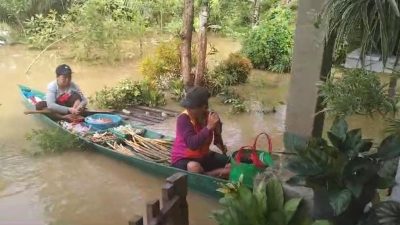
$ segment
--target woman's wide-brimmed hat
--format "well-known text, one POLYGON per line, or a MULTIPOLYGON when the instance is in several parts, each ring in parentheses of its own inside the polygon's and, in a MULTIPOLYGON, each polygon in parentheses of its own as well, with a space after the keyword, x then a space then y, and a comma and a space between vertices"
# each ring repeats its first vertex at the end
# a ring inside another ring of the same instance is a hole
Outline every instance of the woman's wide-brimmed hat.
POLYGON ((187 92, 184 99, 181 102, 181 106, 185 108, 197 108, 206 105, 208 105, 208 100, 210 96, 210 94, 207 88, 201 87, 191 87, 187 92))

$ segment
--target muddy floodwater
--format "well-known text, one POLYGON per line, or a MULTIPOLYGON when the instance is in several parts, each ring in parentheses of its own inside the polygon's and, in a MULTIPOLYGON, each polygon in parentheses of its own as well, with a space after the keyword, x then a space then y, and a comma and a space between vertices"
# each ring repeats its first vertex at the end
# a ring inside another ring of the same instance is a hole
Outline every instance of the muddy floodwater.
MULTIPOLYGON (((160 197, 160 188, 164 180, 150 175, 125 164, 88 150, 71 151, 66 153, 34 157, 25 152, 28 149, 37 147, 25 139, 26 133, 32 129, 47 128, 31 116, 23 115, 24 108, 16 84, 23 84, 44 91, 47 84, 55 78, 54 69, 59 63, 69 63, 74 70, 73 79, 80 85, 82 90, 89 96, 106 85, 112 85, 124 78, 141 80, 138 61, 133 59, 120 65, 109 66, 78 63, 60 58, 56 49, 45 53, 31 69, 29 75, 25 74, 25 70, 39 52, 28 50, 22 46, 8 46, 0 48, 0 225, 38 225, 47 224, 70 225, 92 225, 125 224, 134 214, 143 215, 146 202, 160 197)), ((229 107, 221 105, 216 98, 212 100, 211 107, 220 113, 224 123, 223 136, 228 147, 232 151, 243 145, 248 145, 259 132, 265 131, 271 134, 275 150, 282 148, 282 136, 284 131, 285 105, 289 81, 289 75, 275 74, 254 70, 247 84, 235 88, 249 100, 249 104, 255 112, 236 115, 229 114, 229 107), (276 113, 266 115, 256 111, 265 108, 276 108, 276 113)), ((209 217, 214 209, 218 208, 218 201, 191 191, 188 198, 191 225, 202 225, 215 224, 209 217)), ((214 63, 224 58, 230 53, 240 49, 240 44, 236 41, 214 37, 209 40, 220 51, 209 58, 214 63)), ((151 128, 170 135, 174 135, 175 121, 171 119, 162 124, 152 126, 151 128)), ((351 124, 355 126, 365 126, 369 119, 355 118, 351 124)), ((380 123, 366 132, 370 136, 376 134, 384 123, 380 123)), ((172 109, 181 110, 177 103, 170 102, 167 107, 172 109)))

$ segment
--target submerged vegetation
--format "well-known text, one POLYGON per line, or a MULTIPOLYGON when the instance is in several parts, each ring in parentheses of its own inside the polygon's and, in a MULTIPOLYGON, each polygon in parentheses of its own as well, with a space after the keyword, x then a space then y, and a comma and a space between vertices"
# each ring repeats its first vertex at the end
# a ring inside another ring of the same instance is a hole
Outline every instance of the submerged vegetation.
POLYGON ((80 146, 78 138, 60 129, 54 128, 56 129, 34 129, 26 135, 27 140, 32 141, 37 144, 39 148, 32 147, 27 151, 33 155, 39 155, 51 153, 60 153, 69 150, 77 148, 80 146))

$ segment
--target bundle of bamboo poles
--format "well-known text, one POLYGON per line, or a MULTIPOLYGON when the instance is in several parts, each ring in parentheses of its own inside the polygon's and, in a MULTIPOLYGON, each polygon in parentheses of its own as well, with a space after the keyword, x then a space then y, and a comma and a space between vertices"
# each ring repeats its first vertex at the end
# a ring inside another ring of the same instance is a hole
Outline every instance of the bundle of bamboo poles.
POLYGON ((121 144, 119 144, 115 141, 114 140, 111 144, 111 142, 107 142, 107 146, 108 145, 117 152, 121 153, 122 154, 130 156, 134 156, 135 154, 129 149, 125 147, 121 144))
POLYGON ((139 135, 134 132, 128 132, 132 136, 132 140, 125 140, 125 143, 132 148, 134 152, 146 158, 159 163, 163 163, 170 164, 171 162, 171 153, 170 151, 172 147, 172 141, 168 140, 157 139, 145 138, 139 135))

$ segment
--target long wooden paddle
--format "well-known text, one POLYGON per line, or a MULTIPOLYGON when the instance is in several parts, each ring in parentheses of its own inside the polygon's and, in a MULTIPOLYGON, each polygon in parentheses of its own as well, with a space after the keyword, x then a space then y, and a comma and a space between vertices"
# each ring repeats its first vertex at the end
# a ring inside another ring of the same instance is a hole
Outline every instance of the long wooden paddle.
MULTIPOLYGON (((25 116, 26 115, 35 114, 52 114, 53 112, 48 109, 44 109, 42 110, 28 110, 24 111, 25 116)), ((113 109, 106 110, 85 110, 84 114, 89 115, 99 113, 113 113, 117 111, 113 109)))

